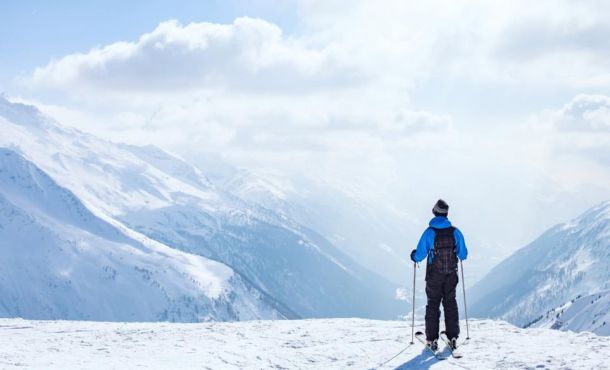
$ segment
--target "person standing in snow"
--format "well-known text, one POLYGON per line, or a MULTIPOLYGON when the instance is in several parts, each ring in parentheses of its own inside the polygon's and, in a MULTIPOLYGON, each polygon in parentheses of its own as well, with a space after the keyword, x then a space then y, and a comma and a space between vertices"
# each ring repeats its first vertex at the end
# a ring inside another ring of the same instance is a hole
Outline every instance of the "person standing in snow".
POLYGON ((453 348, 456 348, 456 342, 460 332, 458 308, 456 300, 456 289, 458 282, 458 258, 465 261, 468 253, 463 236, 459 229, 453 226, 447 217, 449 208, 448 204, 440 198, 436 203, 432 211, 435 217, 429 222, 429 226, 423 233, 416 248, 411 253, 411 260, 417 263, 427 257, 426 279, 426 289, 427 301, 425 317, 426 337, 427 343, 434 352, 438 349, 440 306, 442 301, 444 311, 446 334, 453 348))

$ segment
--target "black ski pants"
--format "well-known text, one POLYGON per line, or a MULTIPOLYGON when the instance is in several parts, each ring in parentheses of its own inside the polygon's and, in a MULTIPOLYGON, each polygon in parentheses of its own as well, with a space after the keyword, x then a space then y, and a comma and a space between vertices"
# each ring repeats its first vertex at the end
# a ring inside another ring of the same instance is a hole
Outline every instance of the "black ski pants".
POLYGON ((459 316, 456 298, 456 289, 458 282, 458 276, 456 271, 446 274, 437 272, 429 269, 426 273, 426 289, 427 301, 425 318, 426 336, 428 340, 433 340, 438 339, 439 334, 440 305, 442 301, 445 321, 445 330, 448 338, 457 338, 459 334, 459 316))

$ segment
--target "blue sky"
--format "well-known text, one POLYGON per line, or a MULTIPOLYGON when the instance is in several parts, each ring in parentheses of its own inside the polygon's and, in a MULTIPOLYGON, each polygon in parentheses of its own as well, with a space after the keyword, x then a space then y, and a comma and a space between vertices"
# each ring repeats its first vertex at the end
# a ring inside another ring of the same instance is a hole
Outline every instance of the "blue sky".
POLYGON ((30 73, 34 67, 46 64, 52 59, 76 52, 86 52, 93 46, 106 44, 121 40, 135 40, 142 34, 155 28, 160 22, 170 19, 177 19, 183 23, 202 22, 229 23, 238 16, 263 17, 281 26, 285 32, 291 32, 297 25, 297 8, 293 1, 265 0, 240 1, 236 0, 211 0, 171 1, 149 0, 120 1, 116 0, 102 1, 72 1, 68 0, 48 1, 25 1, 9 0, 0 4, 0 84, 4 85, 9 84, 16 75, 30 73))

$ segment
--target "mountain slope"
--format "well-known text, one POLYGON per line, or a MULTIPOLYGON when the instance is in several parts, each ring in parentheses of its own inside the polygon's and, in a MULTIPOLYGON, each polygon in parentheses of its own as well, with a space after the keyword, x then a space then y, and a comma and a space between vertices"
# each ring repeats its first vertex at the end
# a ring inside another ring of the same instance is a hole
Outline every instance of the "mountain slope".
POLYGON ((404 304, 395 300, 395 286, 360 266, 315 232, 284 215, 243 200, 215 186, 203 173, 179 158, 154 147, 141 147, 112 143, 73 129, 64 128, 32 107, 0 99, 0 146, 9 147, 25 155, 63 187, 69 189, 94 213, 118 221, 126 226, 168 246, 223 262, 261 291, 269 295, 303 317, 353 316, 385 318, 395 317, 404 310, 404 304))
POLYGON ((583 331, 589 331, 601 335, 610 336, 610 290, 584 296, 580 296, 559 307, 549 311, 533 322, 527 325, 527 327, 549 328, 561 330, 569 330, 578 332, 583 331))
POLYGON ((270 318, 281 318, 285 315, 276 309, 279 305, 250 285, 228 267, 216 262, 177 251, 139 235, 114 222, 101 219, 88 210, 70 191, 57 185, 51 178, 30 162, 12 150, 0 147, 0 315, 40 319, 63 319, 125 321, 181 321, 236 320, 270 318))
MULTIPOLYGON (((181 249, 220 261, 229 265, 241 274, 247 277, 262 289, 288 305, 304 317, 326 317, 359 316, 382 318, 395 317, 404 310, 403 303, 394 300, 395 286, 360 266, 315 231, 305 227, 283 212, 277 212, 277 208, 266 208, 244 200, 220 189, 215 189, 220 200, 215 208, 225 207, 225 211, 206 214, 190 204, 191 200, 179 201, 172 206, 155 209, 141 209, 118 216, 121 220, 140 232, 181 249), (214 226, 210 221, 218 222, 214 226), (368 297, 365 301, 360 297, 368 297)), ((156 148, 155 153, 156 160, 162 157, 166 168, 184 168, 188 165, 182 160, 156 148)), ((146 155, 140 147, 131 146, 129 150, 140 158, 148 158, 153 148, 145 147, 146 155)))
POLYGON ((347 190, 328 183, 321 179, 279 179, 268 175, 262 176, 243 169, 233 172, 221 180, 223 188, 238 196, 267 208, 276 210, 304 225, 308 225, 329 240, 342 251, 370 270, 400 284, 405 284, 405 272, 411 268, 411 262, 408 257, 410 251, 408 242, 416 243, 425 226, 419 225, 410 218, 407 213, 390 207, 377 200, 368 199, 364 194, 353 189, 347 190))
POLYGON ((574 297, 610 289, 610 202, 605 202, 592 208, 571 222, 553 227, 528 246, 518 251, 497 266, 482 280, 472 288, 472 315, 478 317, 490 317, 501 318, 521 326, 532 322, 550 310, 560 306, 574 297))
POLYGON ((133 368, 158 369, 170 368, 187 369, 265 369, 269 368, 296 369, 437 369, 584 369, 609 369, 610 338, 587 333, 578 334, 544 329, 520 329, 507 323, 488 320, 471 320, 472 339, 462 347, 463 358, 438 361, 429 354, 418 341, 410 346, 410 325, 403 321, 380 321, 352 319, 254 321, 229 323, 181 324, 153 323, 116 323, 53 321, 0 320, 0 346, 5 350, 2 358, 3 368, 86 369, 133 368))

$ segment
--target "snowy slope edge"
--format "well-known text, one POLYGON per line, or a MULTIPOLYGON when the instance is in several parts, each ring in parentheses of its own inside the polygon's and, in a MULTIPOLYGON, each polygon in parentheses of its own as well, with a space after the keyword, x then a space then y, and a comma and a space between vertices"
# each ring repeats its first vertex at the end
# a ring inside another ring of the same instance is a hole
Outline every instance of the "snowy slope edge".
MULTIPOLYGON (((0 319, 0 344, 4 351, 2 360, 4 369, 41 368, 68 369, 149 368, 200 369, 204 367, 215 369, 266 369, 271 368, 326 369, 457 369, 570 369, 575 370, 608 369, 608 353, 610 349, 610 338, 587 333, 576 334, 545 329, 521 329, 502 321, 474 320, 470 321, 472 337, 467 345, 461 347, 464 358, 436 361, 419 343, 410 346, 410 322, 349 319, 283 320, 272 321, 222 322, 196 324, 75 322, 69 321, 31 321, 11 319, 0 319)), ((417 328, 423 328, 423 323, 417 322, 417 328)))

